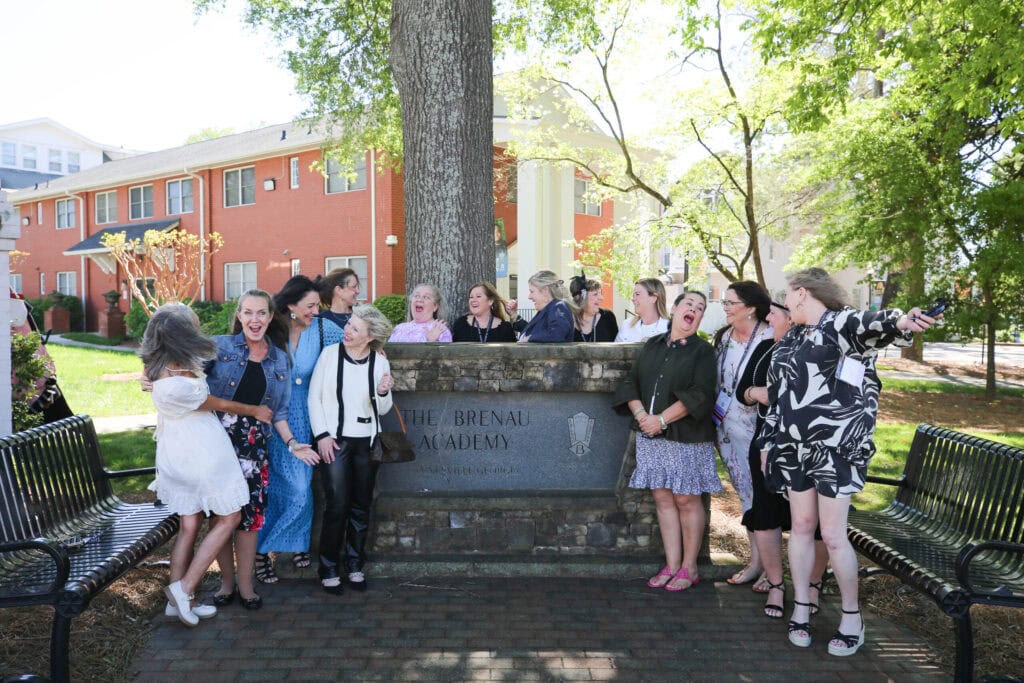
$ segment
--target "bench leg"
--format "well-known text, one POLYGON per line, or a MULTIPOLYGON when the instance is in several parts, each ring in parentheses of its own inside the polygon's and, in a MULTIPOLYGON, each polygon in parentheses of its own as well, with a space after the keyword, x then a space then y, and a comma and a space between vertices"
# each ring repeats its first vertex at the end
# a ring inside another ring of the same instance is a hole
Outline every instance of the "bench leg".
POLYGON ((51 634, 50 648, 51 678, 52 683, 66 683, 70 680, 69 659, 71 617, 61 615, 56 609, 51 634))
POLYGON ((954 680, 960 683, 973 683, 973 640, 972 625, 969 608, 962 615, 953 617, 956 640, 956 655, 954 680))

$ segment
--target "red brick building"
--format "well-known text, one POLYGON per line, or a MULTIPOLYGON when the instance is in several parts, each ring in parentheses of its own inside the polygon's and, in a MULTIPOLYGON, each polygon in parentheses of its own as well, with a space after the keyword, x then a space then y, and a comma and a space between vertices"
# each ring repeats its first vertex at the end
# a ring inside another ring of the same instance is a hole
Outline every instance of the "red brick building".
MULTIPOLYGON (((124 293, 120 306, 126 311, 128 303, 123 273, 100 243, 102 233, 126 232, 128 237, 141 237, 147 229, 181 229, 201 235, 218 232, 225 242, 205 273, 203 298, 224 301, 253 286, 274 292, 294 273, 315 275, 345 264, 360 273, 365 298, 405 291, 403 194, 401 174, 380 167, 369 153, 356 162, 354 177, 343 174, 329 161, 327 178, 312 165, 323 160, 323 137, 303 124, 290 123, 114 161, 51 181, 34 190, 22 190, 12 197, 23 225, 17 249, 29 255, 11 269, 20 276, 24 295, 33 298, 56 290, 84 298, 87 329, 96 329, 97 313, 105 307, 102 294, 113 289, 124 293)), ((499 278, 499 288, 514 296, 518 280, 515 265, 523 213, 517 202, 522 187, 515 161, 504 156, 500 142, 495 146, 495 215, 502 220, 510 248, 510 278, 499 278)), ((576 202, 583 210, 555 232, 579 238, 613 224, 613 201, 592 205, 576 202)), ((565 274, 564 254, 548 259, 541 254, 528 260, 532 269, 548 267, 565 274)), ((549 226, 532 224, 531 234, 543 233, 549 226)), ((611 288, 606 288, 606 304, 610 304, 611 288)))

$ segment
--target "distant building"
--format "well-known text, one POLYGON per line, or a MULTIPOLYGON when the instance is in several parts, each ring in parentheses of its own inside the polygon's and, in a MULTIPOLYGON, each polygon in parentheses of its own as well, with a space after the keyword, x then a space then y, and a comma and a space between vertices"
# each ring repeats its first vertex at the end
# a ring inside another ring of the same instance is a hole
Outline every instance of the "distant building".
MULTIPOLYGON (((224 237, 224 246, 203 275, 203 298, 224 301, 254 286, 275 292, 293 273, 315 275, 340 266, 352 267, 361 276, 363 298, 405 292, 405 231, 401 173, 378 167, 378 158, 368 152, 355 161, 355 177, 348 176, 323 155, 324 135, 306 124, 288 123, 105 163, 19 192, 14 199, 22 229, 17 248, 30 254, 15 267, 25 296, 35 297, 55 290, 84 298, 88 329, 94 329, 105 291, 122 291, 122 310, 128 307, 125 275, 100 242, 102 233, 125 232, 129 238, 142 236, 147 229, 167 230, 180 228, 203 236, 215 231, 224 237), (313 166, 324 162, 327 177, 313 166)), ((575 169, 518 163, 503 152, 516 130, 506 124, 496 101, 494 160, 496 240, 505 239, 502 267, 507 263, 507 276, 497 278, 498 288, 511 297, 524 293, 526 277, 545 267, 569 277, 568 265, 576 256, 566 240, 579 239, 610 226, 629 210, 626 203, 612 200, 596 203, 584 201, 588 178, 575 169)), ((612 306, 613 292, 608 282, 605 305, 612 306)), ((466 302, 454 302, 454 309, 461 310, 466 302)))

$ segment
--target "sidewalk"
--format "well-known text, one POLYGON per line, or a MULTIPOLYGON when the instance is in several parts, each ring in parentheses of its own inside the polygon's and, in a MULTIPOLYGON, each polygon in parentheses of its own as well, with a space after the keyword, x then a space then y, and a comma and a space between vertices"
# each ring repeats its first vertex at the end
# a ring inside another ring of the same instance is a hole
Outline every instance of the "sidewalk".
POLYGON ((234 604, 192 630, 159 614, 147 649, 134 660, 132 672, 138 682, 327 680, 348 681, 665 681, 943 681, 950 675, 936 666, 934 655, 918 636, 865 610, 867 641, 859 653, 846 659, 828 655, 826 645, 838 622, 838 597, 824 596, 821 612, 812 622, 813 646, 805 651, 787 643, 786 621, 763 617, 764 596, 721 582, 706 581, 678 595, 646 588, 643 578, 624 580, 548 578, 426 578, 372 581, 366 594, 325 595, 313 579, 294 579, 258 588, 264 599, 263 609, 251 613, 234 604))

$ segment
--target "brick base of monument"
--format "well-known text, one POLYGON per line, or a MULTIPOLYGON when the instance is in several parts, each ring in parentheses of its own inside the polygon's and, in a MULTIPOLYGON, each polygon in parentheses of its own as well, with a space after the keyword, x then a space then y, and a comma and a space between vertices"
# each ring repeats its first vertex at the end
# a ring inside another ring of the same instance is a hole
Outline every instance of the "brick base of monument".
POLYGON ((124 314, 119 309, 106 309, 99 312, 98 317, 98 332, 99 336, 111 339, 119 339, 124 337, 126 333, 125 320, 124 314))

